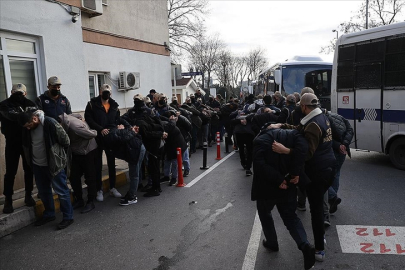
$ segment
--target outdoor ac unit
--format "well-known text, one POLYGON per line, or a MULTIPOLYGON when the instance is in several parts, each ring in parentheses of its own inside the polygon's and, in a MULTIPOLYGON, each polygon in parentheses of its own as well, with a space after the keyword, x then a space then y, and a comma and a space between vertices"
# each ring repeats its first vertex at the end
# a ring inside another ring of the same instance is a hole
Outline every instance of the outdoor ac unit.
POLYGON ((98 16, 103 14, 103 7, 102 0, 81 0, 82 4, 82 6, 81 8, 83 12, 90 14, 90 16, 98 16))
POLYGON ((138 72, 119 72, 119 90, 128 90, 139 89, 140 87, 140 73, 138 72))

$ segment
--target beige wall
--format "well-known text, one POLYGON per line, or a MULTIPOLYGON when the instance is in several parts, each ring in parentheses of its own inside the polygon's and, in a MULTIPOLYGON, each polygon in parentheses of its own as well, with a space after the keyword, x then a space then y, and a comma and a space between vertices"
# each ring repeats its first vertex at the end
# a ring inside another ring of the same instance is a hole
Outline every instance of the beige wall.
POLYGON ((88 28, 126 37, 162 45, 165 41, 168 45, 168 25, 167 0, 139 1, 108 1, 108 6, 103 6, 103 15, 89 18, 91 17, 82 11, 82 25, 84 28, 88 28))

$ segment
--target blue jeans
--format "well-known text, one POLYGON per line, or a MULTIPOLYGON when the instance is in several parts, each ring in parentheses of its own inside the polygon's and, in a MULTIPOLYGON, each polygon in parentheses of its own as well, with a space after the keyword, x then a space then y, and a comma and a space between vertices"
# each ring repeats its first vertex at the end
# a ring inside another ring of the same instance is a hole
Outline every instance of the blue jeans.
POLYGON ((258 213, 266 239, 271 246, 278 246, 277 236, 271 212, 275 205, 276 206, 285 226, 296 243, 298 248, 301 249, 304 245, 308 243, 307 236, 306 232, 301 221, 298 217, 295 212, 297 205, 296 197, 297 195, 296 189, 290 188, 286 193, 287 198, 282 201, 278 201, 273 199, 267 200, 257 200, 257 207, 258 213))
POLYGON ((182 159, 184 167, 184 170, 186 170, 190 171, 190 163, 189 154, 189 150, 187 147, 186 149, 182 155, 182 159))
POLYGON ((55 209, 52 191, 52 187, 59 198, 61 212, 63 213, 63 220, 69 220, 73 219, 73 210, 70 197, 70 191, 67 185, 67 177, 64 170, 60 172, 54 177, 50 174, 48 166, 40 166, 33 164, 33 170, 34 174, 36 183, 40 197, 43 203, 45 209, 43 213, 43 217, 55 217, 55 209))
POLYGON ((178 178, 178 170, 177 159, 173 159, 169 160, 165 160, 164 163, 164 176, 166 177, 170 177, 170 172, 171 174, 171 178, 178 178))
POLYGON ((336 172, 334 176, 333 182, 331 186, 328 190, 328 198, 329 200, 333 199, 337 197, 337 193, 339 188, 339 184, 340 172, 342 166, 345 160, 346 155, 334 151, 334 153, 336 160, 336 172))
POLYGON ((128 163, 129 172, 130 186, 130 187, 129 191, 132 196, 136 196, 140 178, 140 171, 145 154, 146 150, 143 144, 142 144, 140 148, 139 161, 135 164, 128 163))

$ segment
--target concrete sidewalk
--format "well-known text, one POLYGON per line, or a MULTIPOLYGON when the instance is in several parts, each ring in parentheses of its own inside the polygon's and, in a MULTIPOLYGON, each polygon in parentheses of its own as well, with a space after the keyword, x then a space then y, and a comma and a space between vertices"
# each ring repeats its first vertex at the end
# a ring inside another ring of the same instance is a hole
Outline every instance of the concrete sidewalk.
MULTIPOLYGON (((36 205, 33 207, 27 207, 24 203, 24 196, 25 192, 24 189, 16 191, 13 197, 13 202, 14 212, 10 214, 3 214, 4 199, 4 195, 0 196, 0 238, 31 224, 38 218, 42 216, 44 209, 43 203, 37 196, 37 191, 34 186, 33 196, 36 201, 36 205)), ((128 168, 127 162, 122 160, 116 159, 116 188, 127 184, 128 174, 127 176, 128 168)), ((105 157, 104 158, 102 176, 104 194, 109 191, 109 181, 108 170, 105 157)), ((54 193, 54 200, 56 213, 60 211, 60 206, 58 196, 54 193)), ((69 186, 72 195, 72 190, 69 186)), ((73 203, 73 198, 71 194, 72 201, 73 203)))

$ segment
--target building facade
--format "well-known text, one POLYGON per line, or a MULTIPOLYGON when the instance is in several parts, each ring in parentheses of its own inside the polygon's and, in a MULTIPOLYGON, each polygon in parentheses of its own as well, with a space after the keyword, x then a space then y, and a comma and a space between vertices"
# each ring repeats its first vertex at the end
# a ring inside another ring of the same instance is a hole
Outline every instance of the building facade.
MULTIPOLYGON (((99 95, 99 87, 106 82, 113 86, 112 96, 118 103, 121 109, 132 107, 134 94, 140 93, 146 96, 152 88, 171 96, 171 75, 170 52, 166 44, 169 44, 167 5, 166 0, 143 1, 94 0, 64 0, 56 1, 46 0, 28 1, 0 0, 0 101, 10 96, 12 84, 23 83, 27 86, 28 98, 32 100, 47 90, 47 78, 54 75, 60 77, 62 81, 61 92, 69 98, 73 112, 83 112, 90 98, 99 95), (132 79, 136 79, 135 87, 124 86, 124 82, 130 79, 127 74, 137 74, 132 79)), ((3 190, 4 160, 4 137, 0 136, 0 189, 1 195, 3 190)), ((15 190, 23 187, 22 174, 20 171, 16 178, 15 190)))

